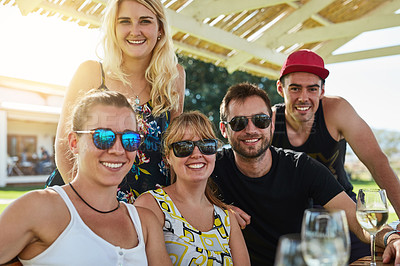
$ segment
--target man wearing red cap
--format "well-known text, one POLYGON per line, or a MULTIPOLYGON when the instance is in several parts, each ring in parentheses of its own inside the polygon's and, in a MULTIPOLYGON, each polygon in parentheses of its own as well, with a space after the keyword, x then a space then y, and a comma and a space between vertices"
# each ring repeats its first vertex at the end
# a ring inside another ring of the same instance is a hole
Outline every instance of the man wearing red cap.
MULTIPOLYGON (((371 129, 347 101, 340 97, 332 96, 325 96, 325 80, 330 72, 325 68, 323 59, 315 53, 309 50, 300 50, 289 55, 280 72, 280 78, 277 82, 277 91, 284 99, 284 104, 279 104, 274 107, 273 119, 275 126, 272 145, 279 147, 305 152, 325 165, 334 175, 350 197, 355 200, 356 196, 344 168, 346 148, 346 142, 348 142, 360 160, 364 163, 379 186, 386 189, 389 198, 399 217, 400 211, 400 183, 391 167, 387 158, 380 148, 371 129)), ((369 247, 365 247, 366 253, 369 247)), ((357 245, 353 243, 353 248, 357 245)))

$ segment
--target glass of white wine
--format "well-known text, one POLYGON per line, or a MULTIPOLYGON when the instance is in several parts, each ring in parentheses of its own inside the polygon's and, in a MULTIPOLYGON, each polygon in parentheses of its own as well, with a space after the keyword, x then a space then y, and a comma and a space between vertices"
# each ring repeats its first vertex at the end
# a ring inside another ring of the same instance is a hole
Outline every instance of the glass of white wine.
POLYGON ((337 266, 348 265, 348 261, 350 253, 350 239, 348 225, 345 213, 343 210, 330 210, 313 208, 305 210, 303 218, 301 236, 302 234, 302 253, 307 265, 314 266, 324 265, 337 266))
POLYGON ((375 237, 378 231, 380 231, 388 219, 388 207, 386 193, 385 189, 360 189, 358 193, 357 199, 357 203, 356 216, 359 223, 363 229, 370 233, 371 237, 371 261, 370 265, 376 265, 375 254, 375 237))

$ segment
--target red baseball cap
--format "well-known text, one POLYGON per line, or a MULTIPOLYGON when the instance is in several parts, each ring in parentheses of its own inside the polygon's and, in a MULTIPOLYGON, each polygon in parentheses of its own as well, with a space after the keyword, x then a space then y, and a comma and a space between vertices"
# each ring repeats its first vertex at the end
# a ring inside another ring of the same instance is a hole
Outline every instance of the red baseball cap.
POLYGON ((306 72, 314 74, 318 76, 324 80, 329 76, 329 72, 324 66, 324 62, 322 58, 311 50, 303 49, 294 52, 290 54, 282 67, 280 74, 280 78, 285 75, 290 73, 297 72, 306 72))

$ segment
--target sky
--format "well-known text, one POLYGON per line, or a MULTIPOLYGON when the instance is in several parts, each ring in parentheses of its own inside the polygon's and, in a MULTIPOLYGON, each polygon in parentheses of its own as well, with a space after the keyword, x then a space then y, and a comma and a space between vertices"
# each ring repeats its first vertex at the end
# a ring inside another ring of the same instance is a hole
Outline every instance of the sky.
MULTIPOLYGON (((60 85, 67 86, 77 68, 83 61, 91 59, 98 60, 96 53, 98 43, 100 36, 98 29, 88 29, 69 22, 65 22, 58 18, 49 18, 35 14, 21 15, 18 8, 7 6, 0 6, 0 76, 6 76, 60 85)), ((400 119, 398 106, 400 102, 400 87, 396 78, 400 75, 400 55, 326 65, 330 72, 325 88, 327 95, 339 95, 351 103, 359 115, 374 129, 383 129, 400 132, 400 119)), ((360 35, 347 44, 338 49, 334 53, 343 53, 387 46, 400 45, 400 27, 366 33, 360 35)))

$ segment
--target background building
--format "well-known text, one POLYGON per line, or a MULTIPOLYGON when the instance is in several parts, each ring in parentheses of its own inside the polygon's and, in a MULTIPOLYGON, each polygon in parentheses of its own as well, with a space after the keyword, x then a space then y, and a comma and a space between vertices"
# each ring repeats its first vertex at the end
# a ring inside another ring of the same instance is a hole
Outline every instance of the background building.
MULTIPOLYGON (((9 183, 42 182, 47 179, 49 169, 46 171, 39 171, 37 166, 42 157, 41 152, 41 146, 48 152, 52 159, 54 156, 54 149, 53 145, 55 138, 57 125, 65 90, 66 87, 0 76, 0 159, 0 186, 4 186, 9 183)), ((49 163, 48 168, 52 168, 49 163)))

